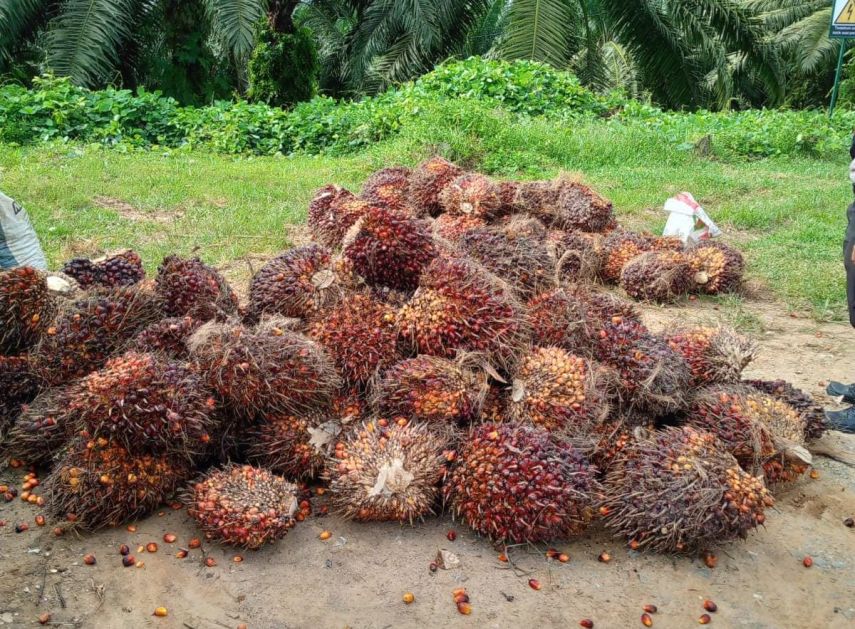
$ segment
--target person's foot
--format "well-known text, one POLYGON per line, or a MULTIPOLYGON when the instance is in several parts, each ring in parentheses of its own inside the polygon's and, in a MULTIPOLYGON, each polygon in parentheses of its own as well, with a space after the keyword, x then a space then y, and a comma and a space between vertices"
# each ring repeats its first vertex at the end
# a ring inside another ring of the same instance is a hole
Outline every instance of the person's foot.
POLYGON ((825 415, 829 423, 829 428, 841 431, 847 433, 855 434, 855 407, 851 407, 838 411, 825 411, 825 415))
POLYGON ((855 384, 850 384, 848 385, 834 381, 830 381, 826 389, 827 393, 832 396, 842 396, 844 402, 851 404, 855 404, 855 384))

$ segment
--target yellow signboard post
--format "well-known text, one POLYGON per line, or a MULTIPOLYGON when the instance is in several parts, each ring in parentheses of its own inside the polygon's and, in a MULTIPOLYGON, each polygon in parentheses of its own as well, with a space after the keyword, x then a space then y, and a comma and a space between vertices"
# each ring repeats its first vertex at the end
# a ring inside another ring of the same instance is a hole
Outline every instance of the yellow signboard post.
POLYGON ((839 52, 834 85, 829 112, 830 117, 833 113, 838 96, 840 79, 843 63, 843 58, 847 43, 846 39, 855 37, 855 0, 834 0, 829 37, 842 40, 839 44, 839 52))

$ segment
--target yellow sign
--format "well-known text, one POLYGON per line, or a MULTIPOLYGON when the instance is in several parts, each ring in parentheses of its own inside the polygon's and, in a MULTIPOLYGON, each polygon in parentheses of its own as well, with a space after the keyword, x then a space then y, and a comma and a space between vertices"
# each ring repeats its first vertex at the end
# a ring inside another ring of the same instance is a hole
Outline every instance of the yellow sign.
POLYGON ((834 21, 834 24, 855 24, 855 0, 848 0, 843 8, 839 13, 834 21))
POLYGON ((834 0, 833 4, 830 29, 829 33, 830 37, 844 39, 855 38, 855 0, 834 0))

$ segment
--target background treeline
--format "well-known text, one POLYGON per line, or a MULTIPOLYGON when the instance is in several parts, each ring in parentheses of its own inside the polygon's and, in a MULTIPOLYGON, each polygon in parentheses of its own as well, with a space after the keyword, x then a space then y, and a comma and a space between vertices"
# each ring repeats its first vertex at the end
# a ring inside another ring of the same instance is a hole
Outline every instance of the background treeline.
MULTIPOLYGON (((161 92, 181 105, 207 105, 223 99, 239 99, 287 107, 318 95, 352 99, 373 95, 424 75, 448 59, 476 56, 495 59, 539 61, 576 75, 583 86, 599 97, 615 92, 668 109, 747 109, 761 107, 811 108, 826 105, 841 42, 827 38, 832 8, 827 0, 165 0, 1 0, 0 5, 0 80, 29 87, 40 74, 68 77, 71 85, 95 89, 110 87, 161 92)), ((855 103, 855 83, 844 83, 842 104, 855 103)), ((853 73, 855 63, 847 53, 847 76, 853 73)))

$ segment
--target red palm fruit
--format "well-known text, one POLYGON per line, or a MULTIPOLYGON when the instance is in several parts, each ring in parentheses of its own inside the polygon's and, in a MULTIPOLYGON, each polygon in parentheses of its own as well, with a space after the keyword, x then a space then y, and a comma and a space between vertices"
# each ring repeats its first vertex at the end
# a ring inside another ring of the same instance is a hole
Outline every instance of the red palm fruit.
POLYGON ((687 553, 746 536, 762 519, 764 509, 774 503, 761 478, 751 476, 742 470, 735 459, 712 434, 687 427, 674 427, 635 437, 618 455, 605 481, 604 499, 602 503, 606 526, 634 543, 636 549, 672 553, 687 553))
POLYGON ((191 316, 166 318, 151 324, 137 334, 130 346, 132 350, 143 353, 158 353, 173 359, 186 360, 189 356, 186 343, 195 331, 204 323, 191 316))
POLYGON ((597 359, 618 371, 623 405, 625 408, 645 411, 655 415, 669 414, 685 408, 689 391, 690 371, 687 362, 669 347, 665 341, 653 335, 641 324, 616 318, 613 322, 606 323, 599 332, 595 353, 597 359))
POLYGON ((0 355, 0 438, 5 431, 6 426, 12 423, 22 410, 22 405, 31 402, 38 392, 38 382, 32 372, 29 355, 23 354, 10 356, 0 355))
POLYGON ((469 422, 477 416, 482 398, 486 393, 487 381, 485 375, 467 367, 465 360, 452 361, 435 356, 424 355, 401 361, 387 369, 377 380, 374 387, 374 403, 382 416, 402 416, 427 423, 450 424, 469 422))
POLYGON ((515 421, 529 422, 552 431, 564 431, 571 434, 587 431, 604 420, 608 409, 600 393, 596 369, 584 358, 569 353, 559 347, 539 347, 531 350, 522 357, 513 376, 508 416, 515 421))
POLYGON ((212 434, 215 430, 215 400, 198 374, 183 363, 171 361, 148 354, 130 352, 109 361, 104 368, 89 375, 75 389, 71 404, 76 409, 80 422, 90 437, 102 437, 117 443, 133 454, 142 453, 163 454, 195 460, 208 449, 212 434))
MULTIPOLYGON (((620 420, 606 421, 594 427, 587 437, 590 443, 589 447, 584 450, 589 459, 598 471, 600 477, 604 477, 611 469, 617 457, 633 439, 633 429, 628 423, 620 420)), ((647 428, 652 429, 652 424, 647 428)))
POLYGON ((156 279, 156 292, 161 301, 164 312, 169 316, 176 317, 189 316, 205 321, 237 313, 238 302, 237 297, 221 274, 215 269, 205 264, 198 258, 181 258, 174 255, 165 257, 159 269, 156 279))
POLYGON ((498 183, 500 204, 497 212, 499 216, 503 216, 513 214, 519 211, 515 201, 519 184, 515 181, 503 180, 498 183))
POLYGON ((80 388, 80 384, 76 383, 65 387, 50 388, 42 392, 30 403, 23 406, 21 413, 10 430, 5 443, 9 457, 19 459, 33 465, 50 464, 54 458, 66 445, 74 434, 78 433, 82 427, 79 418, 79 414, 73 403, 76 393, 80 388))
POLYGON ((130 520, 142 517, 153 511, 181 484, 189 478, 191 470, 185 463, 151 455, 132 455, 120 445, 104 439, 87 440, 81 439, 72 442, 66 455, 59 462, 45 481, 44 488, 49 513, 55 518, 66 518, 67 514, 74 514, 76 525, 88 530, 109 526, 116 526, 130 520))
POLYGON ((71 259, 62 265, 61 272, 75 281, 80 288, 87 289, 93 286, 104 286, 103 269, 90 259, 81 257, 71 259))
POLYGON ((46 277, 43 273, 30 267, 21 267, 8 270, 0 270, 0 354, 13 354, 27 349, 37 342, 50 323, 55 305, 48 289, 46 277))
POLYGON ((572 352, 582 354, 589 353, 591 348, 591 332, 588 326, 587 309, 582 301, 563 288, 558 288, 534 296, 527 304, 527 320, 532 332, 532 341, 539 346, 556 346, 572 352))
POLYGON ((350 261, 332 255, 330 251, 319 245, 311 244, 283 252, 268 262, 253 276, 250 287, 249 308, 250 317, 256 321, 264 314, 298 318, 310 318, 335 305, 351 290, 357 286, 350 261))
POLYGON ((268 319, 252 329, 234 322, 222 324, 211 322, 201 326, 188 342, 190 353, 205 381, 221 398, 229 409, 241 417, 248 418, 258 413, 300 413, 328 402, 340 385, 333 362, 319 345, 303 335, 287 329, 287 320, 268 319))
POLYGON ((553 229, 549 231, 546 237, 546 244, 558 270, 558 278, 562 285, 566 283, 587 282, 594 280, 600 273, 602 262, 602 254, 598 247, 603 236, 588 234, 583 232, 558 230, 553 229))
POLYGON ((395 521, 412 523, 430 513, 439 493, 439 486, 444 470, 443 450, 447 444, 446 440, 423 424, 407 423, 400 425, 394 421, 371 420, 342 440, 326 469, 325 475, 330 483, 331 505, 334 511, 346 518, 362 521, 395 521))
POLYGON ((459 258, 437 257, 422 274, 420 287, 412 299, 399 311, 398 324, 402 338, 413 346, 419 353, 452 358, 460 351, 482 352, 491 364, 506 368, 519 356, 519 350, 527 344, 528 334, 523 309, 503 282, 472 261, 459 258))
POLYGON ((546 227, 541 220, 533 216, 526 214, 515 214, 502 217, 499 221, 495 223, 497 229, 510 239, 523 238, 529 238, 541 242, 545 242, 548 232, 546 227))
POLYGON ((620 274, 620 287, 636 300, 660 303, 672 303, 690 293, 694 287, 693 273, 685 255, 679 252, 667 251, 658 252, 652 251, 635 256, 625 264, 620 274))
POLYGON ((769 381, 757 380, 746 380, 745 384, 788 404, 799 412, 805 420, 805 440, 810 441, 820 438, 827 429, 827 421, 824 410, 821 406, 817 404, 811 395, 782 380, 769 381))
POLYGON ((195 519, 209 541, 255 549, 284 537, 296 523, 295 515, 299 509, 298 500, 298 487, 267 470, 246 465, 231 465, 211 472, 195 483, 185 497, 189 516, 195 519))
POLYGON ((133 286, 93 291, 80 299, 61 304, 59 312, 32 353, 32 370, 49 386, 66 383, 101 368, 110 357, 124 349, 138 332, 162 316, 158 299, 147 283, 141 283, 133 286))
POLYGON ((589 329, 596 334, 605 324, 614 322, 616 318, 641 324, 641 316, 636 305, 611 293, 603 291, 596 291, 585 285, 578 284, 573 286, 565 286, 564 289, 572 296, 580 300, 584 305, 587 312, 589 329))
POLYGON ((370 284, 402 290, 415 290, 422 271, 437 254, 427 222, 385 208, 373 207, 366 213, 345 239, 344 256, 353 263, 354 270, 370 284))
POLYGON ((365 212, 373 204, 363 199, 359 199, 351 192, 338 186, 329 184, 323 187, 316 192, 309 205, 307 223, 312 237, 321 244, 330 247, 339 247, 346 232, 365 212))
POLYGON ((554 181, 526 181, 517 183, 516 192, 513 203, 519 210, 545 221, 549 220, 552 213, 550 208, 557 206, 560 190, 554 181))
POLYGON ((464 234, 471 230, 483 228, 488 225, 482 218, 472 215, 457 215, 444 213, 437 217, 432 224, 432 232, 436 237, 444 239, 451 243, 457 243, 464 234))
POLYGON ((76 280, 80 287, 85 289, 95 285, 107 287, 130 286, 141 281, 146 277, 141 258, 135 251, 128 249, 93 260, 82 258, 75 258, 64 264, 61 272, 76 280))
POLYGON ((472 216, 488 219, 498 214, 501 205, 500 190, 499 186, 489 178, 479 173, 470 172, 461 175, 444 187, 440 193, 438 199, 441 206, 448 214, 472 216))
POLYGON ((540 241, 524 235, 513 237, 506 234, 498 228, 488 228, 470 230, 463 234, 457 243, 458 249, 481 264, 488 270, 509 283, 520 295, 528 297, 541 291, 551 288, 555 285, 555 275, 546 246, 540 241))
POLYGON ((394 363, 399 357, 397 345, 396 310, 364 294, 352 294, 309 327, 308 335, 323 346, 348 385, 355 385, 367 382, 377 371, 394 363))
POLYGON ((606 230, 613 217, 612 203, 598 194, 597 192, 581 183, 572 181, 557 181, 558 191, 558 196, 555 204, 547 208, 550 212, 550 224, 563 229, 574 229, 589 232, 602 232, 606 230))
POLYGON ((645 235, 627 231, 615 231, 604 238, 602 242, 603 260, 601 275, 606 282, 617 283, 620 279, 623 268, 630 260, 643 253, 650 251, 652 247, 650 237, 645 235))
POLYGON ((713 295, 737 291, 741 287, 745 266, 743 256, 739 251, 721 242, 703 241, 687 251, 689 263, 695 273, 695 281, 698 285, 699 292, 713 295))
POLYGON ((594 469, 574 447, 540 427, 511 424, 483 424, 474 428, 464 444, 457 461, 444 482, 444 496, 453 513, 478 533, 496 541, 512 543, 534 543, 568 538, 580 535, 594 517, 594 498, 599 492, 594 469))
POLYGON ((399 166, 381 169, 368 177, 363 186, 361 197, 375 205, 410 214, 415 214, 415 210, 410 207, 409 192, 409 180, 411 172, 409 168, 399 166))
POLYGON ((711 432, 717 436, 728 450, 749 473, 763 474, 769 484, 792 481, 807 470, 807 466, 802 459, 806 425, 805 418, 787 403, 743 385, 719 385, 702 390, 695 396, 686 421, 688 425, 711 432))
POLYGON ((686 246, 680 238, 675 236, 654 236, 651 240, 651 246, 653 251, 661 252, 666 251, 681 252, 685 253, 686 246))
POLYGON ((743 370, 755 357, 757 349, 756 343, 738 333, 730 327, 711 327, 699 326, 669 333, 664 337, 670 347, 684 358, 690 366, 693 386, 700 386, 718 383, 734 383, 739 381, 743 370))
POLYGON ((462 169, 441 157, 435 156, 422 163, 411 172, 408 191, 412 206, 417 210, 418 214, 423 215, 438 216, 443 209, 438 196, 446 186, 463 173, 462 169))
POLYGON ((502 387, 493 384, 488 389, 481 406, 479 418, 482 423, 502 423, 508 420, 510 398, 510 394, 506 387, 502 387))

